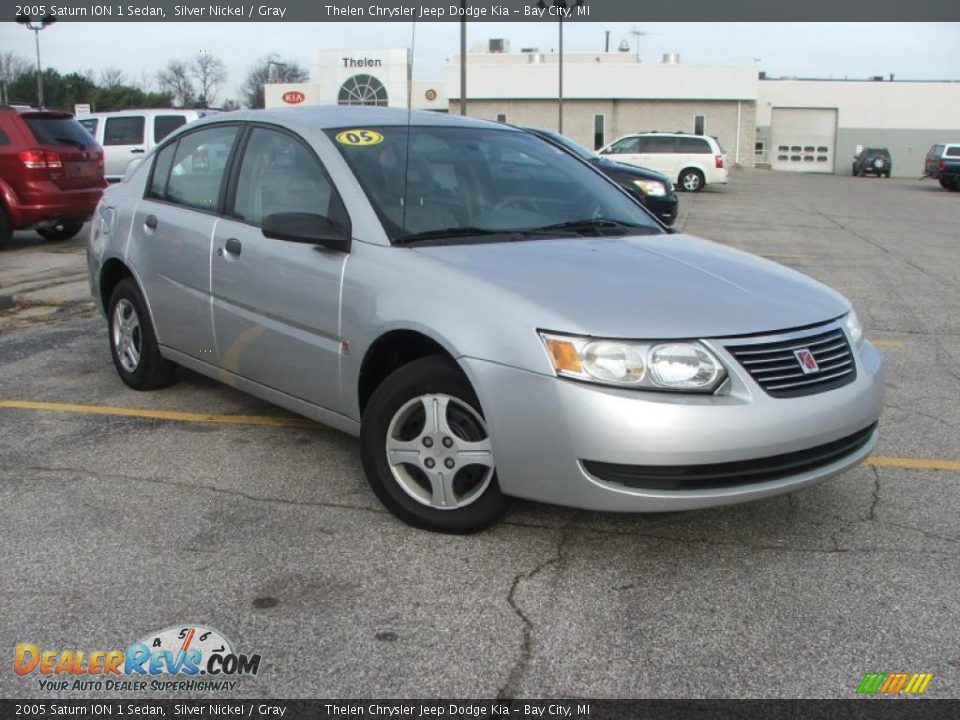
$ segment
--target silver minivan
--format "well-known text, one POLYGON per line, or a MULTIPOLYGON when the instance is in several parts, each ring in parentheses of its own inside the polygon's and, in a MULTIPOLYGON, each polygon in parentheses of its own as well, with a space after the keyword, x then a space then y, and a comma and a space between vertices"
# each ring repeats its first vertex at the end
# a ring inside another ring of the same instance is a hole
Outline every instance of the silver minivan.
POLYGON ((882 360, 845 297, 805 276, 753 255, 691 236, 669 232, 617 185, 586 162, 533 135, 505 125, 432 113, 361 107, 319 107, 237 112, 197 121, 168 138, 121 182, 107 190, 95 216, 87 253, 91 288, 108 321, 110 353, 122 382, 141 391, 174 383, 180 365, 359 437, 364 471, 375 494, 398 518, 422 528, 463 533, 487 527, 502 517, 514 497, 595 510, 633 512, 689 510, 790 492, 847 470, 864 460, 876 443, 884 389, 882 360))
POLYGON ((138 162, 157 144, 175 130, 186 124, 217 111, 163 108, 159 109, 135 109, 77 115, 77 119, 104 149, 105 178, 111 182, 121 180, 131 163, 138 162))

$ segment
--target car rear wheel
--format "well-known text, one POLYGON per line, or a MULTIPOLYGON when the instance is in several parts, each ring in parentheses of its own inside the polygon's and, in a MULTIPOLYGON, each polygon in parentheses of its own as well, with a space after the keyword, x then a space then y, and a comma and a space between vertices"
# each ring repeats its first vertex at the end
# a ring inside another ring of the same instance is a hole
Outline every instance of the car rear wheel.
POLYGON ((487 426, 474 391, 458 366, 444 356, 429 356, 412 362, 393 372, 374 392, 363 414, 361 433, 361 453, 366 476, 375 494, 394 515, 408 524, 432 531, 459 534, 478 532, 496 523, 509 509, 510 499, 501 493, 487 426))
POLYGON ((956 191, 958 188, 957 182, 955 181, 940 179, 939 182, 942 188, 953 191, 956 191))
POLYGON ((13 231, 12 223, 7 215, 6 211, 1 202, 0 204, 0 244, 4 244, 8 242, 12 239, 13 231))
POLYGON ((175 380, 176 365, 163 357, 160 353, 155 333, 140 290, 132 279, 126 278, 118 283, 112 294, 108 309, 109 337, 111 352, 116 370, 125 384, 136 390, 153 390, 171 385, 175 380))
POLYGON ((679 184, 685 191, 692 192, 699 192, 703 187, 705 183, 705 179, 702 172, 694 168, 689 168, 682 171, 679 176, 679 184))
POLYGON ((38 228, 36 231, 40 236, 49 241, 60 241, 72 238, 78 234, 82 228, 83 222, 62 222, 50 227, 38 228))

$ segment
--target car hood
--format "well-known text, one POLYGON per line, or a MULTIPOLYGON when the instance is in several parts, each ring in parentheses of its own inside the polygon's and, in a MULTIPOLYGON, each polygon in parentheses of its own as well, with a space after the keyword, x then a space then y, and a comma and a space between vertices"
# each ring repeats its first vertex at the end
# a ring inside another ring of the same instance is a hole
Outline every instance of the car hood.
POLYGON ((799 273, 763 258, 689 235, 669 234, 664 235, 561 239, 422 247, 416 250, 480 283, 486 309, 502 307, 514 317, 527 317, 541 329, 618 338, 655 339, 703 338, 739 335, 785 330, 832 320, 849 311, 850 303, 835 291, 799 273))
POLYGON ((664 175, 655 171, 637 166, 611 160, 602 157, 598 157, 593 161, 598 167, 605 170, 616 171, 639 178, 659 181, 669 186, 671 181, 664 175))

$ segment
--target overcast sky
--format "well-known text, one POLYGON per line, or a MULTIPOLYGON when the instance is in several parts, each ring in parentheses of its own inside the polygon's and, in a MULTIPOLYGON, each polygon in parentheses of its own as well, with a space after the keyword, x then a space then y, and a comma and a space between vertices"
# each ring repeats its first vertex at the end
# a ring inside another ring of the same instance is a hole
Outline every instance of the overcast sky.
MULTIPOLYGON (((632 28, 652 34, 639 37, 641 61, 659 63, 664 52, 679 52, 682 62, 690 64, 726 64, 755 63, 770 76, 858 78, 894 73, 897 79, 960 79, 956 40, 960 23, 616 23, 565 23, 564 28, 565 52, 595 52, 603 50, 606 29, 611 31, 611 50, 626 38, 635 52, 637 38, 631 35, 632 28)), ((43 64, 64 72, 119 66, 136 85, 153 76, 172 58, 189 59, 206 50, 225 61, 229 75, 226 91, 218 100, 239 96, 238 87, 252 61, 272 51, 310 67, 319 49, 409 47, 411 36, 410 22, 348 23, 86 23, 61 22, 43 30, 40 37, 43 64)), ((459 52, 459 23, 418 23, 414 72, 416 79, 441 79, 447 59, 459 52)), ((557 23, 482 23, 468 25, 468 45, 495 37, 507 38, 513 51, 530 46, 546 52, 557 47, 557 23)), ((0 50, 12 50, 33 61, 34 53, 33 34, 12 22, 0 23, 0 50)))

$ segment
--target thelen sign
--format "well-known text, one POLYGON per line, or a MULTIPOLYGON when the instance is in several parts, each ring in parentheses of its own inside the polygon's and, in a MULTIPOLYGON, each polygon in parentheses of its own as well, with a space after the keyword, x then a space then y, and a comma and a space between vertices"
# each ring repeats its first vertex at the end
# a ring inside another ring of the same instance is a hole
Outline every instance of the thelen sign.
POLYGON ((281 97, 283 102, 289 104, 297 104, 302 103, 305 99, 304 93, 292 90, 284 93, 281 97))

